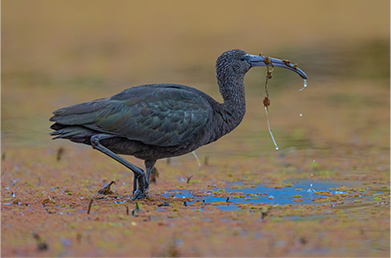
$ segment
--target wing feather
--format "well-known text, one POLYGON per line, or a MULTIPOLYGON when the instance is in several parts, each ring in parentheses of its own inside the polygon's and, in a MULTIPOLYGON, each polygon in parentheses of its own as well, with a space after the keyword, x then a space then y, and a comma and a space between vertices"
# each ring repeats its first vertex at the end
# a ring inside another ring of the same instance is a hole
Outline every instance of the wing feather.
POLYGON ((50 120, 60 124, 71 125, 80 125, 97 131, 124 136, 131 140, 136 140, 147 144, 159 146, 172 146, 177 145, 195 135, 208 121, 211 111, 210 104, 204 96, 205 94, 193 88, 177 85, 158 84, 156 85, 147 85, 130 88, 110 98, 102 99, 76 105, 54 111, 54 115, 50 120))

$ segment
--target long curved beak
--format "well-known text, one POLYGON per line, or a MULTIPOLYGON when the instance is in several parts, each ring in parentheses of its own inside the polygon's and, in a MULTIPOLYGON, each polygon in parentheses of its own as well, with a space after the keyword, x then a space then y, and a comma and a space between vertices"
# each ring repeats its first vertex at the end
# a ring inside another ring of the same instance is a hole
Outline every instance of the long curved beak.
POLYGON ((244 56, 244 57, 251 66, 251 67, 256 66, 268 66, 268 65, 272 66, 285 68, 295 72, 300 75, 303 79, 307 79, 307 75, 299 68, 298 68, 296 64, 292 64, 289 60, 280 59, 264 56, 250 55, 248 54, 244 56))

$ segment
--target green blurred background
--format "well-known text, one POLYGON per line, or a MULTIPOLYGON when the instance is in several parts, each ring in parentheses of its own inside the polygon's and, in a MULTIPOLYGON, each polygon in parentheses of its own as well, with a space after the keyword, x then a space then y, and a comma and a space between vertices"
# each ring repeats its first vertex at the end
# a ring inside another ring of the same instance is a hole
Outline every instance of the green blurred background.
MULTIPOLYGON (((129 87, 141 84, 164 82, 184 84, 203 90, 221 102, 215 76, 215 60, 224 51, 238 47, 253 55, 261 52, 265 55, 292 60, 309 75, 308 87, 305 91, 299 92, 304 82, 297 75, 286 70, 276 69, 269 84, 272 103, 270 110, 271 124, 278 143, 284 148, 292 146, 318 147, 330 142, 345 142, 361 145, 378 145, 389 150, 390 4, 388 0, 367 1, 362 0, 230 1, 217 0, 211 1, 143 1, 69 0, 65 1, 39 0, 2 0, 2 81, 1 114, 3 147, 39 145, 51 145, 49 124, 48 120, 53 110, 73 104, 113 95, 129 87)), ((273 151, 274 147, 268 134, 265 115, 261 103, 264 91, 265 69, 252 69, 246 77, 247 104, 248 111, 241 126, 229 136, 232 141, 226 141, 214 148, 236 147, 235 151, 248 153, 261 150, 259 146, 264 146, 269 151, 273 151)), ((52 144, 67 144, 65 140, 52 144)))

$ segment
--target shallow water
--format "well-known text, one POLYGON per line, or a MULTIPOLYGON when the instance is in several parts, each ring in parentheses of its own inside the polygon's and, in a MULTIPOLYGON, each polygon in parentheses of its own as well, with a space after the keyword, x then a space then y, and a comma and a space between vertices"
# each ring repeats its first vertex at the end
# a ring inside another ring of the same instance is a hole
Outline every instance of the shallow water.
MULTIPOLYGON (((323 205, 325 202, 314 202, 315 198, 324 197, 327 195, 321 194, 317 194, 317 192, 326 191, 333 195, 347 193, 346 189, 339 189, 340 186, 362 186, 362 183, 349 181, 332 181, 334 182, 319 180, 304 180, 300 181, 297 181, 289 187, 276 188, 266 187, 261 184, 257 186, 249 188, 231 189, 243 185, 241 182, 233 183, 225 189, 220 189, 216 188, 212 190, 204 191, 205 196, 199 197, 199 190, 195 196, 192 191, 186 190, 171 190, 166 192, 164 196, 176 199, 177 198, 190 198, 191 201, 186 204, 190 204, 199 201, 206 203, 227 203, 224 205, 218 205, 214 206, 222 210, 237 210, 241 209, 237 204, 249 203, 256 204, 287 205, 287 204, 294 205, 300 204, 301 205, 309 204, 314 205, 323 205), (239 195, 233 195, 233 198, 213 197, 214 193, 221 191, 234 194, 236 193, 240 193, 239 198, 235 198, 239 195), (299 203, 297 199, 301 199, 299 203)), ((361 201, 372 201, 373 199, 369 196, 365 196, 365 191, 361 191, 357 199, 361 201)), ((327 202, 333 206, 335 202, 327 202)), ((349 191, 351 195, 354 192, 349 191)))

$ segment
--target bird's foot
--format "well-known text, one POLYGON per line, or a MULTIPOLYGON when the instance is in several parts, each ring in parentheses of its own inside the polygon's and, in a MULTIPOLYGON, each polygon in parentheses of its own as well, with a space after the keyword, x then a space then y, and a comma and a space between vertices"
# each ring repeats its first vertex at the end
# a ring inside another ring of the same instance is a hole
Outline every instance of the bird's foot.
POLYGON ((129 200, 133 201, 138 199, 142 199, 146 198, 146 196, 145 192, 144 192, 139 189, 135 191, 132 198, 129 200))
POLYGON ((144 192, 146 194, 148 194, 149 190, 149 184, 147 181, 144 192))

